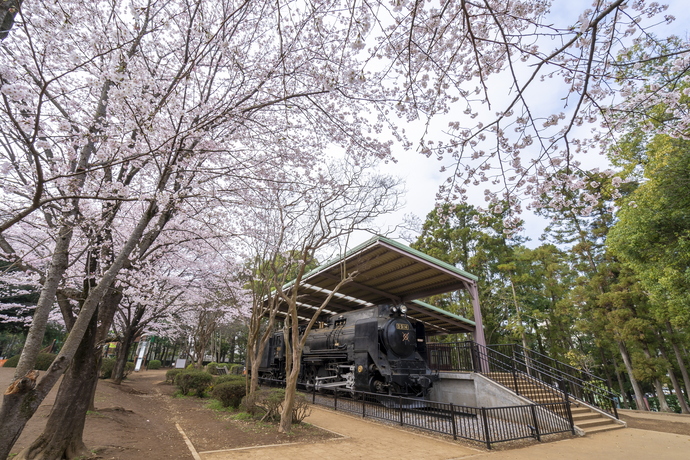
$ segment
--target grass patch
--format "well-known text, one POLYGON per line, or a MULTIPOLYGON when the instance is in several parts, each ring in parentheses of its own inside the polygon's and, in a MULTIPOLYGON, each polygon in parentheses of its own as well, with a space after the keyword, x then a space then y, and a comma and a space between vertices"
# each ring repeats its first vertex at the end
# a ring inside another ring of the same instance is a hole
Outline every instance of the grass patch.
POLYGON ((230 412, 235 412, 235 409, 231 407, 224 407, 221 402, 216 399, 212 399, 207 403, 206 403, 204 407, 215 411, 230 412))
POLYGON ((246 412, 240 412, 231 417, 235 420, 245 421, 252 420, 253 416, 250 414, 246 412))

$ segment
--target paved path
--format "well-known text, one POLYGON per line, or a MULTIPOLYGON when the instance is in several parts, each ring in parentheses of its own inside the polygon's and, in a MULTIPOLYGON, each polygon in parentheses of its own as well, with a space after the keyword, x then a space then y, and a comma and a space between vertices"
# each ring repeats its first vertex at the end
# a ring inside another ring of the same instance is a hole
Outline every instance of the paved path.
MULTIPOLYGON (((307 420, 311 424, 341 434, 342 438, 314 444, 296 444, 198 453, 202 460, 246 459, 251 460, 283 459, 288 460, 348 460, 357 459, 376 460, 406 458, 437 460, 463 459, 482 460, 524 460, 547 459, 580 460, 690 460, 690 436, 627 428, 553 442, 536 444, 524 448, 489 452, 474 449, 463 444, 417 433, 338 412, 315 407, 312 414, 307 420)), ((690 416, 685 416, 682 421, 690 424, 690 416)))
POLYGON ((369 420, 325 409, 314 407, 312 413, 305 421, 322 428, 340 434, 341 438, 313 444, 298 444, 242 449, 219 452, 199 452, 202 460, 218 460, 236 458, 256 460, 262 459, 339 460, 365 459, 370 460, 389 460, 399 458, 441 460, 471 456, 481 452, 464 445, 399 429, 369 420))

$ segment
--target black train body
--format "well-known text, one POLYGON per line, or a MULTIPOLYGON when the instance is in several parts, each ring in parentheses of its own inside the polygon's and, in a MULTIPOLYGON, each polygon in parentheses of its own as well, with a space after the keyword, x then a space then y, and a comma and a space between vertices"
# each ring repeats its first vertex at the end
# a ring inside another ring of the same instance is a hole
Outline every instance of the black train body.
MULTIPOLYGON (((438 380, 438 375, 431 372, 426 361, 426 338, 423 324, 405 316, 403 306, 380 305, 333 316, 325 323, 325 327, 313 330, 309 333, 302 355, 299 381, 310 389, 315 386, 317 390, 340 389, 417 397, 426 397, 433 383, 438 380)), ((281 380, 285 377, 284 337, 282 332, 276 332, 271 338, 265 351, 259 371, 261 376, 281 380)))

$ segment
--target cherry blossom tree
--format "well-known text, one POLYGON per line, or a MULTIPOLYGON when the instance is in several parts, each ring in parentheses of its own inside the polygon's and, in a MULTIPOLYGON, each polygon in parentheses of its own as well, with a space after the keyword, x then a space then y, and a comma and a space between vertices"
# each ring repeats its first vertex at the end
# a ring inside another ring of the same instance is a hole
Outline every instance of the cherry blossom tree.
MULTIPOLYGON (((0 2, 0 132, 0 167, 4 173, 0 185, 0 247, 7 262, 40 278, 41 293, 13 385, 4 396, 0 420, 0 456, 6 456, 26 422, 72 360, 97 311, 113 312, 116 303, 105 304, 119 273, 152 247, 170 221, 181 217, 188 201, 201 196, 237 205, 244 190, 266 188, 268 182, 288 184, 295 171, 310 171, 329 149, 350 154, 355 162, 369 156, 390 161, 392 144, 438 158, 451 175, 440 196, 454 200, 467 194, 468 187, 489 184, 485 197, 492 210, 504 201, 517 213, 522 197, 554 196, 554 206, 563 200, 562 188, 574 187, 582 156, 615 138, 621 112, 633 116, 663 102, 673 122, 665 124, 674 137, 686 133, 687 113, 676 88, 688 86, 688 44, 682 40, 671 50, 647 29, 654 20, 671 21, 660 4, 621 0, 597 1, 579 16, 561 25, 553 23, 548 2, 529 0, 485 3, 404 1, 360 3, 349 0, 333 0, 317 3, 219 0, 215 2, 149 1, 139 4, 75 0, 23 2, 17 0, 0 2), (40 382, 31 370, 44 334, 47 319, 69 267, 80 267, 87 287, 61 355, 40 382), (618 94, 636 94, 635 66, 651 62, 664 63, 663 74, 650 94, 618 102, 618 94), (553 94, 560 107, 541 103, 542 79, 562 82, 553 94), (603 134, 587 132, 594 123, 603 123, 603 134), (623 68, 632 70, 622 82, 618 79, 623 68), (121 235, 108 234, 121 224, 121 235), (628 53, 634 47, 645 49, 644 53, 628 53), (33 244, 19 234, 33 234, 33 244), (21 412, 22 401, 33 401, 21 412)), ((50 452, 48 458, 74 453, 50 452)))
MULTIPOLYGON (((289 168, 309 169, 329 144, 359 156, 388 157, 391 145, 365 135, 381 129, 381 122, 369 120, 362 96, 370 102, 372 84, 350 75, 354 66, 352 51, 338 53, 341 30, 337 24, 324 24, 321 33, 327 38, 319 49, 306 45, 314 34, 301 26, 294 28, 293 19, 305 24, 315 20, 315 11, 303 12, 284 25, 281 5, 226 2, 196 5, 190 10, 185 2, 150 2, 131 11, 126 7, 75 1, 23 10, 2 50, 3 147, 7 177, 4 186, 3 250, 11 262, 21 265, 24 258, 7 237, 20 234, 18 223, 44 220, 52 230, 43 243, 43 288, 14 384, 4 397, 2 452, 6 454, 29 417, 70 362, 119 272, 151 249, 166 225, 178 216, 181 204, 200 195, 214 199, 268 178, 276 180, 289 175, 289 168), (31 344, 42 340, 45 321, 70 263, 70 249, 77 246, 86 251, 85 271, 88 288, 66 343, 52 368, 36 385, 36 375, 29 371, 35 358, 31 344), (271 37, 270 46, 253 46, 256 37, 271 37), (105 248, 107 257, 92 265, 91 260, 105 248), (122 240, 108 233, 117 226, 122 229, 122 240), (21 402, 30 397, 29 410, 20 412, 21 402), (326 85, 323 77, 330 66, 332 81, 326 85), (88 230, 92 222, 98 231, 88 230)), ((63 452, 36 446, 26 456, 78 456, 61 441, 63 452)))
POLYGON ((366 228, 376 216, 395 210, 400 192, 397 181, 389 177, 367 173, 370 165, 364 163, 355 165, 347 161, 332 164, 317 173, 305 175, 305 179, 286 188, 278 187, 263 191, 265 206, 251 209, 252 217, 244 220, 252 225, 260 225, 259 229, 246 228, 246 234, 252 236, 247 245, 253 252, 245 258, 254 263, 249 266, 249 286, 253 288, 252 308, 248 344, 248 358, 251 375, 250 393, 255 390, 258 380, 258 368, 266 345, 277 323, 281 321, 285 340, 286 368, 284 372, 286 383, 285 401, 282 408, 280 430, 286 432, 290 431, 297 380, 300 373, 300 361, 307 334, 337 291, 357 275, 344 267, 342 277, 320 306, 314 310, 309 318, 298 316, 299 292, 303 276, 314 264, 317 254, 339 253, 342 248, 347 246, 347 238, 354 230, 366 228), (299 330, 299 325, 305 325, 304 330, 299 330))
POLYGON ((123 297, 115 314, 112 326, 115 336, 119 343, 116 355, 116 360, 111 377, 116 384, 120 384, 125 376, 125 365, 134 340, 148 331, 158 329, 159 325, 180 314, 189 308, 188 296, 191 280, 185 277, 185 269, 178 266, 166 266, 159 260, 155 265, 149 263, 147 267, 139 267, 135 272, 131 272, 123 282, 123 297))

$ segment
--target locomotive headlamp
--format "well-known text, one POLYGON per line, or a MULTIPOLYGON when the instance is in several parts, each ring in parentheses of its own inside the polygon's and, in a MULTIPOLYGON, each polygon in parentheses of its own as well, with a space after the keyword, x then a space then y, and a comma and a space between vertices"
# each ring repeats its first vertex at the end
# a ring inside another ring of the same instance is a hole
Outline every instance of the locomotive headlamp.
POLYGON ((390 310, 392 314, 396 314, 398 311, 397 307, 393 306, 390 310))
POLYGON ((407 306, 403 305, 400 307, 400 311, 402 314, 406 314, 407 312, 407 306))

